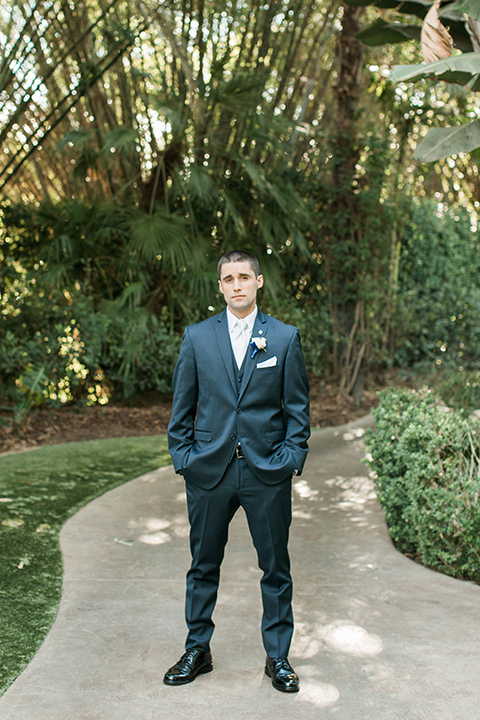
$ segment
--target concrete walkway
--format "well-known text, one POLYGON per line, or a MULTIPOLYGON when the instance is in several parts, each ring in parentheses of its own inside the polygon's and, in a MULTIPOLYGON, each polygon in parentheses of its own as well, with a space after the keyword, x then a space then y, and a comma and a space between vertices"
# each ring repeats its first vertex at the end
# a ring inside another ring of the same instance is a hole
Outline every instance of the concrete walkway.
POLYGON ((170 467, 141 477, 109 493, 84 508, 64 526, 61 537, 65 561, 64 591, 57 621, 34 660, 0 700, 1 720, 278 720, 337 718, 341 720, 477 720, 480 716, 480 587, 431 572, 401 556, 391 545, 366 467, 360 462, 365 452, 362 437, 371 417, 347 426, 314 432, 306 472, 295 484, 291 551, 295 585, 296 630, 290 658, 301 679, 301 692, 291 696, 275 691, 263 673, 264 656, 260 638, 260 576, 243 513, 235 517, 222 573, 213 646, 214 671, 181 688, 162 685, 163 672, 181 655, 185 631, 183 617, 184 580, 189 561, 184 485, 170 467))

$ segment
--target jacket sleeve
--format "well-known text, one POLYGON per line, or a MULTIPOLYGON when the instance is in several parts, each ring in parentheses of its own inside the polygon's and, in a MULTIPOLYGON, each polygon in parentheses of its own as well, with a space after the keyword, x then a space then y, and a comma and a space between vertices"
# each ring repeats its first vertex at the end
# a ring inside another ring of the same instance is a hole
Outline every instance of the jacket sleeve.
POLYGON ((283 401, 284 419, 286 428, 285 443, 295 459, 298 475, 302 471, 308 450, 308 439, 310 435, 309 404, 309 383, 302 350, 299 331, 295 328, 287 353, 285 363, 283 385, 283 401))
POLYGON ((197 410, 198 388, 197 370, 192 342, 187 328, 184 335, 173 377, 173 400, 171 417, 168 428, 168 439, 169 449, 174 466, 175 472, 179 472, 184 466, 189 451, 193 443, 195 419, 197 410))

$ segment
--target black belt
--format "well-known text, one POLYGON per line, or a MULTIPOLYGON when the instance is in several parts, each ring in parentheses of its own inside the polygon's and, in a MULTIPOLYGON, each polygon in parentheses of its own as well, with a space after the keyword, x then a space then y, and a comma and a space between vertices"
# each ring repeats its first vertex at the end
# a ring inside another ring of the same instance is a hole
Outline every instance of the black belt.
POLYGON ((242 450, 241 444, 240 443, 236 446, 235 450, 235 454, 238 459, 244 459, 245 457, 242 450))

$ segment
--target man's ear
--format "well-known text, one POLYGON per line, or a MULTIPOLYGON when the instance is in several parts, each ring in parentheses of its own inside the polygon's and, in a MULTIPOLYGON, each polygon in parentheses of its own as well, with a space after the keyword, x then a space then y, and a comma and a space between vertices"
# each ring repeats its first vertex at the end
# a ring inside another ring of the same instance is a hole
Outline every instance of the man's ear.
POLYGON ((264 279, 263 275, 259 275, 257 278, 257 289, 258 289, 262 288, 264 283, 264 279))

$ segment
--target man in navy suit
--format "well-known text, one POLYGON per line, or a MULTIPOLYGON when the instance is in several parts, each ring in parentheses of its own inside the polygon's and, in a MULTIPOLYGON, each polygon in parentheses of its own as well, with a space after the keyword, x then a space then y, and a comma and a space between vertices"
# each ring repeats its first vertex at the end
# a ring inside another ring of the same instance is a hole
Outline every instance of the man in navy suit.
POLYGON ((235 250, 222 255, 218 264, 219 286, 227 305, 225 312, 186 328, 173 379, 174 398, 168 432, 170 450, 175 470, 185 478, 190 527, 191 567, 187 575, 186 602, 187 637, 184 656, 165 673, 164 682, 170 685, 183 685, 212 670, 210 642, 214 627, 212 616, 217 596, 220 570, 228 535, 228 526, 238 508, 243 506, 263 576, 261 582, 263 613, 261 629, 266 655, 265 671, 276 689, 286 692, 298 692, 299 679, 287 660, 293 631, 292 594, 288 540, 291 517, 291 493, 292 477, 301 473, 308 452, 309 422, 308 382, 298 329, 262 313, 256 306, 257 291, 264 285, 257 258, 248 252, 235 250))

